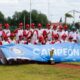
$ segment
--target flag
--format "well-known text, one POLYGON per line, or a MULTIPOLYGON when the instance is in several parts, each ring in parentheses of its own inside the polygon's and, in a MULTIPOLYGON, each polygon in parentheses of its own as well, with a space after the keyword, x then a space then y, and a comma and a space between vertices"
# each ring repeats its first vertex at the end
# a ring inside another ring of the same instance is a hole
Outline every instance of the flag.
POLYGON ((61 17, 59 22, 62 23, 62 17, 61 17))
POLYGON ((53 58, 54 62, 69 62, 80 61, 80 44, 72 43, 57 43, 59 44, 50 45, 52 44, 42 45, 36 45, 28 44, 30 45, 18 44, 8 45, 0 46, 1 49, 3 54, 8 62, 10 60, 12 59, 15 60, 19 59, 24 60, 24 59, 29 60, 37 61, 44 62, 48 62, 50 59, 50 53, 53 49, 54 51, 54 53, 51 57, 53 58))

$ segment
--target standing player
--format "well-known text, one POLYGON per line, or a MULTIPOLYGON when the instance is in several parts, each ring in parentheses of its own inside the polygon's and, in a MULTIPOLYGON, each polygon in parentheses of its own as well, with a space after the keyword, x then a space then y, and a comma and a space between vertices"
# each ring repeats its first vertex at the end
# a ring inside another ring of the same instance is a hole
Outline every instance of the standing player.
POLYGON ((5 27, 4 31, 8 38, 10 37, 11 32, 9 28, 11 26, 7 23, 3 26, 5 27))
POLYGON ((42 24, 41 23, 38 23, 38 38, 40 35, 41 37, 43 33, 42 24))
POLYGON ((45 31, 47 31, 47 35, 48 41, 51 41, 52 39, 52 33, 51 26, 48 22, 47 26, 47 30, 45 31))
POLYGON ((23 37, 23 23, 19 23, 19 27, 13 32, 16 34, 16 40, 19 40, 19 36, 22 35, 23 37))
POLYGON ((73 38, 73 42, 76 42, 74 43, 78 42, 78 36, 77 32, 75 28, 73 28, 72 31, 69 32, 69 36, 72 36, 73 38))
POLYGON ((61 24, 58 28, 59 40, 61 40, 61 36, 63 35, 63 26, 61 24))
POLYGON ((55 25, 53 25, 52 30, 52 37, 53 39, 54 35, 58 34, 57 30, 57 26, 55 25))
POLYGON ((33 44, 37 44, 38 40, 38 31, 39 30, 35 29, 35 26, 33 22, 31 26, 32 30, 31 28, 32 34, 31 43, 33 44))
POLYGON ((28 24, 26 24, 26 28, 23 32, 23 35, 25 40, 28 41, 28 39, 31 39, 32 35, 32 31, 30 29, 30 25, 28 24))
POLYGON ((67 25, 64 25, 63 28, 61 35, 61 37, 64 33, 66 36, 69 36, 68 27, 67 25))

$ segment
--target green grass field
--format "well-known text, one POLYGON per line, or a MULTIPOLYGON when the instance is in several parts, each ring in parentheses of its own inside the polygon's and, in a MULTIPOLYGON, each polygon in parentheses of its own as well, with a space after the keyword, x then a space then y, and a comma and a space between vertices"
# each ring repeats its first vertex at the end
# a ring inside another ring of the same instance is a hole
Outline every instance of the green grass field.
POLYGON ((54 65, 50 65, 46 64, 47 65, 43 64, 25 64, 23 65, 11 65, 13 66, 5 65, 1 65, 0 68, 0 80, 80 80, 80 69, 76 69, 66 68, 55 67, 54 65))

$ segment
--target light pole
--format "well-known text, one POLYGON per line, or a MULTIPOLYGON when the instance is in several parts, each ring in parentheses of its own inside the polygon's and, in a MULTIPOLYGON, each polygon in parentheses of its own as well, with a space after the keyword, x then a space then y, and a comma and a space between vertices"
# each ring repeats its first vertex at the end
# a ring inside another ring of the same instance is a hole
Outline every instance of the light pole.
POLYGON ((24 25, 23 29, 25 29, 25 13, 24 15, 24 19, 23 22, 24 20, 24 25))
POLYGON ((48 1, 48 20, 49 18, 49 0, 48 1))

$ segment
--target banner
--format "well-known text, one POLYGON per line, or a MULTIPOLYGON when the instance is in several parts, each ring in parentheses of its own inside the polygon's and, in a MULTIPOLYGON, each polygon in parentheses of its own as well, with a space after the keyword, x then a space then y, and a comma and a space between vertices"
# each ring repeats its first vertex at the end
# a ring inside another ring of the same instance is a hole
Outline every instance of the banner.
POLYGON ((80 61, 80 44, 70 43, 58 43, 60 44, 56 44, 52 45, 51 44, 47 45, 36 45, 28 44, 30 45, 18 44, 13 44, 1 46, 0 47, 4 55, 7 60, 14 59, 14 60, 21 59, 33 60, 36 61, 47 62, 51 59, 49 58, 54 58, 52 59, 56 62, 69 62, 80 61), (52 55, 51 57, 50 52, 52 50, 54 50, 53 54, 52 55))

